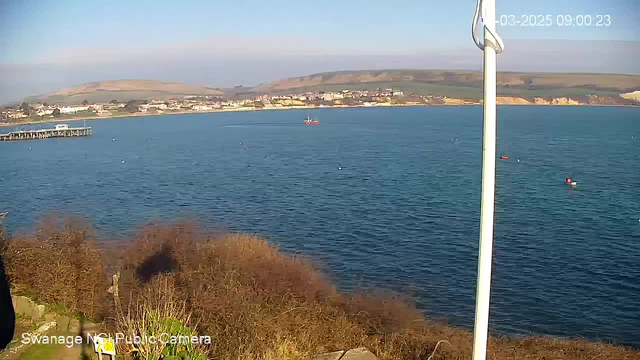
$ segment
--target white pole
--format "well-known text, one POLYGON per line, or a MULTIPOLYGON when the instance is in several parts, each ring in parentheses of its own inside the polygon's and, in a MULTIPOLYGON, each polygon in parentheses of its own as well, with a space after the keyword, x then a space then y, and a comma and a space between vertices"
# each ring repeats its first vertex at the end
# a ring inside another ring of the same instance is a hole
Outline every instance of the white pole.
POLYGON ((485 360, 488 334, 488 329, 493 238, 494 220, 496 149, 496 45, 492 42, 494 38, 486 28, 495 29, 495 0, 482 0, 482 19, 484 26, 484 120, 482 184, 479 249, 475 315, 473 353, 473 360, 485 360))

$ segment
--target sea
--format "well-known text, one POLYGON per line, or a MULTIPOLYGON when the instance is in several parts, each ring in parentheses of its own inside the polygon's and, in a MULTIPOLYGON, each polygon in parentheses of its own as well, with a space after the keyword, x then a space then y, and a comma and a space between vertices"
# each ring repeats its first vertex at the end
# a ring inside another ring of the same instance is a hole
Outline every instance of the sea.
MULTIPOLYGON (((289 110, 152 116, 88 121, 94 133, 89 137, 6 142, 0 143, 0 211, 9 211, 4 226, 12 233, 33 231, 38 218, 53 212, 84 217, 107 239, 117 241, 149 221, 187 217, 229 230, 263 234, 286 251, 310 256, 344 291, 384 289, 412 297, 429 318, 464 328, 473 328, 479 228, 482 160, 482 108, 477 106, 419 107, 289 110), (304 125, 305 116, 318 117, 320 125, 304 125)), ((497 159, 497 183, 490 326, 493 335, 545 335, 577 337, 640 347, 640 108, 600 107, 505 106, 498 108, 498 155, 510 156, 507 160, 497 159), (567 176, 578 182, 576 189, 565 184, 567 176)), ((67 122, 80 127, 83 122, 67 122)))

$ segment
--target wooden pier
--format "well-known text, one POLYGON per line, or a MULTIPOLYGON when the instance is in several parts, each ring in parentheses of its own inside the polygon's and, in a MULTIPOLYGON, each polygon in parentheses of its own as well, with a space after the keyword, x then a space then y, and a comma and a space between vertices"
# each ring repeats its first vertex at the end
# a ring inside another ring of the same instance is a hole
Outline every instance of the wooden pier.
POLYGON ((10 132, 5 134, 0 134, 0 141, 26 140, 45 139, 50 138, 69 137, 88 136, 92 135, 92 127, 78 127, 72 128, 65 126, 56 126, 56 128, 52 129, 26 130, 10 132))

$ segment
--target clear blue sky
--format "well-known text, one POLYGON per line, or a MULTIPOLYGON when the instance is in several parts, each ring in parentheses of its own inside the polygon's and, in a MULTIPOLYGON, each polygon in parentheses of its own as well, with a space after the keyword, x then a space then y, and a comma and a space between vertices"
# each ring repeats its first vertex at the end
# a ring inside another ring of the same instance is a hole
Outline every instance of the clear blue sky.
MULTIPOLYGON (((21 86, 33 84, 17 92, 48 90, 56 86, 91 81, 138 77, 157 78, 216 86, 229 86, 240 83, 249 85, 282 77, 329 70, 380 67, 401 67, 478 68, 480 64, 479 51, 475 52, 470 36, 470 26, 476 0, 408 1, 351 0, 347 1, 163 1, 65 1, 24 1, 0 0, 0 76, 21 74, 21 86)), ((602 66, 593 61, 582 69, 574 64, 587 41, 600 41, 616 48, 611 41, 640 41, 640 0, 498 0, 497 16, 514 14, 517 20, 526 14, 552 15, 554 22, 558 15, 611 15, 611 27, 498 27, 507 44, 505 58, 506 70, 541 71, 566 71, 570 68, 587 71, 639 73, 640 69, 624 62, 612 63, 603 53, 602 66), (556 54, 541 67, 538 56, 531 56, 538 48, 542 57, 549 54, 548 45, 556 54), (520 52, 519 60, 506 61, 520 52), (558 56, 558 52, 567 51, 567 56, 558 56)), ((15 86, 12 79, 0 80, 0 101, 15 86)), ((628 52, 623 44, 612 51, 628 52)), ((637 55, 637 47, 629 53, 637 55)), ((600 54, 589 54, 597 59, 600 54)))

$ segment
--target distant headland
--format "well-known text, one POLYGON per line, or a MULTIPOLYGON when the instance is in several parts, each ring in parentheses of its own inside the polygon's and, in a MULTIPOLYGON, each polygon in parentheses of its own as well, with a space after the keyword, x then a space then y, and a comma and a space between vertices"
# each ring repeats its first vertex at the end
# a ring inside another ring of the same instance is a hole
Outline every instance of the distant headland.
MULTIPOLYGON (((477 71, 419 70, 367 70, 320 73, 301 77, 287 78, 253 87, 215 88, 152 80, 124 80, 95 82, 27 98, 21 103, 10 104, 0 109, 0 125, 10 125, 63 120, 137 116, 179 113, 333 107, 413 106, 444 105, 480 105, 482 96, 482 73, 477 71)), ((610 106, 640 106, 640 75, 580 73, 542 73, 500 72, 497 81, 498 105, 581 105, 610 106)))

